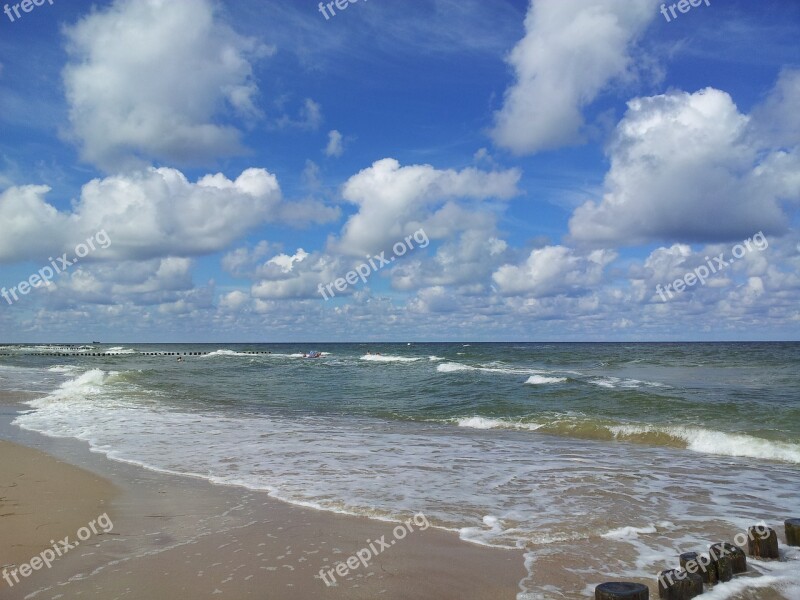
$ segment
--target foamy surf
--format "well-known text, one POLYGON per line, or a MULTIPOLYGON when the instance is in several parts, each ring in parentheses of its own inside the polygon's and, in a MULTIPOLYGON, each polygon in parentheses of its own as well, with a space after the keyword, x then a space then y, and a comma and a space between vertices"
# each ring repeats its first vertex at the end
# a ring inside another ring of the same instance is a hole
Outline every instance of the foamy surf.
POLYGON ((368 354, 360 357, 360 360, 375 362, 414 362, 422 360, 420 357, 408 357, 393 355, 386 355, 368 354))
POLYGON ((106 372, 100 369, 92 369, 79 376, 63 383, 53 394, 54 397, 66 397, 75 396, 79 397, 84 393, 96 393, 104 386, 108 378, 113 372, 106 372))
POLYGON ((437 365, 437 371, 441 373, 473 372, 494 373, 508 375, 525 376, 523 375, 534 376, 542 373, 543 371, 536 369, 521 367, 512 367, 500 366, 496 364, 481 364, 474 366, 456 362, 446 362, 437 365))
POLYGON ((781 592, 784 598, 791 600, 800 599, 800 580, 797 575, 800 571, 800 549, 785 546, 783 559, 779 561, 762 561, 755 559, 749 559, 749 568, 755 566, 760 575, 753 577, 737 577, 728 582, 718 583, 713 588, 702 595, 703 600, 729 600, 741 598, 759 597, 757 590, 772 588, 781 592))
POLYGON ((458 426, 467 428, 487 430, 494 429, 505 429, 528 430, 533 431, 542 427, 542 424, 501 419, 496 419, 480 417, 467 417, 454 420, 458 426))
POLYGON ((777 460, 800 464, 800 445, 763 439, 745 434, 726 433, 705 429, 685 427, 665 428, 666 432, 685 441, 688 449, 697 452, 727 456, 777 460))
POLYGON ((514 550, 519 547, 516 545, 498 545, 496 542, 497 538, 503 534, 505 530, 503 522, 498 518, 492 515, 488 515, 483 517, 482 521, 483 527, 464 527, 458 530, 460 538, 465 541, 490 547, 497 547, 514 550))
POLYGON ((552 384, 567 382, 567 378, 555 377, 550 377, 535 375, 528 378, 525 383, 531 385, 537 385, 552 384))
POLYGON ((80 368, 76 366, 72 365, 57 365, 47 368, 48 372, 57 373, 74 373, 80 370, 80 368))
POLYGON ((651 524, 644 527, 627 526, 611 530, 601 535, 603 538, 619 540, 627 540, 638 539, 643 534, 652 534, 674 528, 674 523, 667 521, 662 521, 656 524, 651 524))
POLYGON ((126 348, 121 346, 116 346, 118 347, 113 347, 103 351, 104 353, 109 354, 115 354, 119 355, 128 354, 135 354, 138 352, 135 350, 130 348, 126 348))
POLYGON ((769 460, 800 464, 800 445, 763 439, 750 435, 717 431, 693 427, 677 427, 642 424, 612 424, 596 421, 577 415, 562 415, 547 417, 543 415, 535 421, 505 418, 465 417, 453 420, 458 426, 476 429, 496 429, 525 430, 564 436, 598 440, 612 440, 686 449, 704 454, 769 460))
POLYGON ((451 373, 463 371, 473 371, 477 370, 477 368, 466 365, 460 363, 450 362, 446 362, 437 366, 437 371, 443 373, 451 373))
POLYGON ((207 353, 209 354, 202 355, 202 358, 229 357, 244 357, 253 358, 254 355, 242 352, 239 352, 227 349, 218 349, 218 350, 207 353))
POLYGON ((629 389, 634 389, 644 387, 653 387, 657 388, 662 387, 667 387, 663 384, 658 382, 643 381, 635 379, 627 379, 611 376, 601 377, 602 378, 589 379, 588 383, 601 387, 612 389, 618 388, 629 389))

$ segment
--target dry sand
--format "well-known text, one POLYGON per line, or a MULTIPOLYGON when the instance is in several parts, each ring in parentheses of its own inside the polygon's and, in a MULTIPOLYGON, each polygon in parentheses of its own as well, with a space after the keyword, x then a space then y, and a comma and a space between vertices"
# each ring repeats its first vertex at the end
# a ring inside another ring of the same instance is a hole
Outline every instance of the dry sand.
POLYGON ((204 480, 154 472, 101 458, 73 441, 53 441, 34 434, 12 434, 30 445, 43 445, 49 450, 72 444, 69 460, 93 472, 86 471, 30 448, 4 442, 0 443, 0 496, 5 497, 0 505, 0 564, 22 564, 49 545, 49 539, 75 538, 76 531, 105 512, 114 524, 111 532, 94 536, 54 562, 52 568, 38 570, 11 588, 0 579, 0 598, 11 600, 24 598, 51 599, 77 598, 111 600, 118 598, 152 600, 186 598, 375 599, 514 599, 525 573, 522 552, 497 550, 462 542, 455 533, 434 529, 410 533, 364 565, 360 565, 330 588, 318 576, 320 569, 330 569, 381 536, 391 542, 396 524, 305 509, 274 500, 264 492, 213 485, 204 480))

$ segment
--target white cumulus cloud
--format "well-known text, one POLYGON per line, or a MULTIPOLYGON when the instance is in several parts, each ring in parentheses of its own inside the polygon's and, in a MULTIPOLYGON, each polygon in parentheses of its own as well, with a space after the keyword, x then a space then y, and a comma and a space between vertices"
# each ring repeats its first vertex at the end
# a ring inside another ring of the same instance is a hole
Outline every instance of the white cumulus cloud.
POLYGON ((337 215, 336 211, 310 201, 291 203, 283 201, 279 184, 275 176, 264 169, 249 168, 232 180, 221 174, 207 175, 192 183, 179 170, 166 168, 151 169, 94 180, 83 186, 80 196, 69 211, 60 211, 46 201, 48 186, 25 186, 8 188, 0 197, 0 262, 36 259, 71 250, 79 243, 105 229, 112 245, 89 256, 96 258, 115 259, 143 259, 171 256, 193 256, 220 251, 258 225, 269 222, 309 223, 337 215))
POLYGON ((519 154, 533 153, 579 142, 584 124, 583 109, 593 101, 612 80, 628 76, 633 67, 632 48, 635 41, 657 14, 655 0, 532 0, 525 21, 525 36, 512 51, 508 61, 515 71, 516 81, 506 92, 503 107, 495 115, 495 124, 492 134, 494 142, 519 154))
MULTIPOLYGON (((354 256, 377 252, 389 244, 397 242, 420 227, 424 220, 448 200, 471 200, 508 199, 517 195, 520 172, 516 169, 489 172, 471 168, 460 170, 439 170, 430 165, 417 165, 403 166, 395 159, 388 158, 379 161, 350 178, 344 185, 343 196, 345 200, 358 206, 358 212, 349 218, 343 228, 341 238, 331 240, 331 247, 342 253, 354 256)), ((442 237, 447 236, 446 227, 441 232, 442 237)))
POLYGON ((66 30, 69 61, 63 72, 72 137, 77 141, 84 159, 108 171, 151 164, 155 160, 188 164, 207 163, 217 158, 243 152, 240 131, 232 125, 214 122, 215 117, 256 117, 259 113, 254 101, 258 91, 253 75, 251 60, 274 51, 252 39, 241 36, 221 20, 211 0, 117 0, 110 6, 94 10, 66 30))
POLYGON ((524 263, 517 265, 506 264, 500 267, 492 276, 501 293, 507 295, 528 295, 539 298, 563 294, 568 295, 584 295, 589 289, 599 286, 603 281, 604 268, 616 258, 616 253, 608 250, 596 250, 584 256, 569 248, 562 246, 548 246, 543 248, 533 250, 524 263))
POLYGON ((764 233, 783 233, 789 220, 783 209, 784 202, 800 200, 800 129, 788 127, 777 132, 763 123, 772 114, 784 115, 788 123, 800 99, 800 79, 794 78, 789 86, 784 78, 762 106, 771 108, 767 114, 761 106, 750 116, 740 113, 730 95, 710 87, 695 93, 677 92, 632 100, 608 150, 611 166, 605 178, 603 199, 599 202, 589 201, 575 210, 569 224, 572 237, 577 240, 601 244, 635 244, 661 240, 693 242, 743 239, 763 229, 764 233))

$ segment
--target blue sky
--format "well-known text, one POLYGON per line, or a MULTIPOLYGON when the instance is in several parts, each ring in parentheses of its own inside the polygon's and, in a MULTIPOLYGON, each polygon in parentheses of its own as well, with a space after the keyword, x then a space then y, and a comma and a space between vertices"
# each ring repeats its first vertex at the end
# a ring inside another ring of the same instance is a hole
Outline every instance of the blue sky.
POLYGON ((550 0, 481 2, 477 0, 359 0, 326 20, 314 2, 120 0, 93 4, 46 0, 18 18, 0 14, 0 282, 0 338, 6 341, 101 340, 118 341, 562 340, 567 341, 797 339, 800 328, 800 246, 796 210, 800 194, 800 5, 790 0, 704 2, 667 22, 655 0, 550 0), (420 230, 427 241, 326 301, 319 290, 420 230), (657 293, 721 254, 729 259, 735 245, 763 233, 732 264, 670 296, 657 293), (30 276, 100 232, 109 239, 44 286, 30 276))

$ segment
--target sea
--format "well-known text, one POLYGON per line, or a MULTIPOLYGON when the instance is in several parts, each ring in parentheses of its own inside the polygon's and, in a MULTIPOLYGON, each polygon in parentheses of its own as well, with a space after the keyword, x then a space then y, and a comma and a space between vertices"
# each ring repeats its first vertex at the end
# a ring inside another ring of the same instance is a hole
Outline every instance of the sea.
MULTIPOLYGON (((520 582, 520 600, 593 597, 593 586, 608 580, 654 580, 660 570, 675 567, 680 552, 706 550, 711 543, 730 540, 754 524, 765 523, 783 535, 783 520, 800 517, 800 343, 478 343, 450 343, 0 345, 0 389, 33 391, 38 396, 13 420, 16 426, 49 436, 77 438, 109 458, 164 472, 202 477, 216 484, 261 490, 282 501, 321 510, 395 521, 423 512, 433 526, 454 531, 465 541, 494 547, 523 549, 528 576, 520 582)), ((800 549, 782 547, 782 562, 750 560, 751 574, 715 588, 708 598, 800 598, 800 549)))

